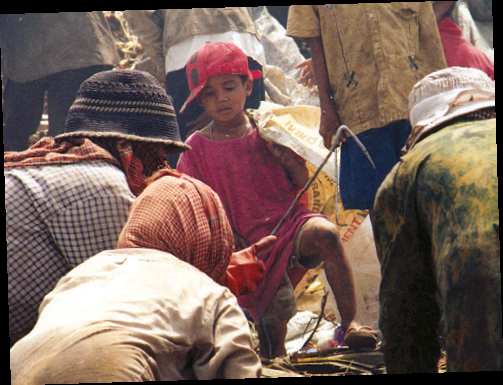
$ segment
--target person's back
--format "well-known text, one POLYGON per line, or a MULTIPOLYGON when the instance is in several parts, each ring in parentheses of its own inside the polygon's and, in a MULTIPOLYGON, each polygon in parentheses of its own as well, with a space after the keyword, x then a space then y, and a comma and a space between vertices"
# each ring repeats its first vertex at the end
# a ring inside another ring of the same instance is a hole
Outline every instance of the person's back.
POLYGON ((105 161, 92 164, 86 163, 72 165, 17 169, 5 171, 5 196, 9 307, 9 335, 13 343, 32 328, 37 318, 37 309, 45 294, 52 289, 60 278, 74 267, 101 251, 114 248, 121 230, 127 219, 128 212, 134 198, 128 186, 125 174, 117 167, 105 161))
POLYGON ((42 379, 50 382, 99 381, 105 378, 111 381, 166 380, 257 377, 260 370, 260 362, 251 348, 251 340, 246 319, 237 305, 236 298, 224 287, 196 268, 167 253, 150 249, 121 249, 98 254, 69 273, 45 299, 40 308, 40 318, 32 332, 11 349, 11 369, 13 384, 30 380, 37 383, 42 379), (80 365, 65 365, 73 360, 78 360, 80 365), (134 359, 123 351, 134 352, 134 359))
POLYGON ((402 159, 383 182, 376 197, 375 210, 376 239, 381 249, 382 280, 380 288, 380 328, 386 342, 384 353, 388 373, 437 372, 440 353, 438 339, 439 333, 444 337, 448 371, 488 371, 501 370, 501 291, 495 102, 495 83, 482 71, 469 68, 451 67, 427 76, 415 86, 410 96, 410 116, 414 129, 403 152, 402 159))
POLYGON ((247 321, 234 296, 254 290, 263 273, 263 265, 255 260, 256 254, 276 240, 269 237, 241 252, 233 253, 232 231, 217 195, 204 183, 164 168, 150 178, 148 186, 132 205, 128 219, 119 237, 116 250, 105 251, 89 259, 68 273, 46 297, 40 307, 40 316, 34 329, 12 347, 10 367, 13 383, 119 382, 167 380, 257 377, 260 373, 260 360, 254 351, 247 321))

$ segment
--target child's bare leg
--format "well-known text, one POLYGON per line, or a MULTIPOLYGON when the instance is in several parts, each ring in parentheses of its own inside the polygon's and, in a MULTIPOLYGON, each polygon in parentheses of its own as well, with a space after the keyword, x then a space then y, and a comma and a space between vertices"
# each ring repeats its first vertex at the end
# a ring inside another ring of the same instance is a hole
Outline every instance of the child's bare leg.
POLYGON ((302 259, 311 257, 316 258, 322 258, 328 282, 335 297, 341 317, 341 324, 344 331, 353 326, 357 328, 361 326, 356 317, 356 300, 353 276, 351 266, 344 250, 339 232, 334 224, 326 220, 316 220, 309 224, 304 231, 301 239, 300 248, 300 254, 302 259))

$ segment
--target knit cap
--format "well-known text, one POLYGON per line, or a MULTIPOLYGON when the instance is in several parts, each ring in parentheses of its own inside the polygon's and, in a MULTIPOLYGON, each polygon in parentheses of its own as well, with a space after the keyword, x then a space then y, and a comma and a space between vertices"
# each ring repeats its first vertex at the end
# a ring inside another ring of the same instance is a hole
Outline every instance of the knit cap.
POLYGON ((99 137, 122 138, 127 140, 161 144, 168 146, 167 152, 176 153, 189 150, 190 146, 186 145, 181 141, 178 124, 171 98, 157 80, 150 74, 134 70, 112 70, 98 73, 89 78, 81 85, 74 103, 69 111, 66 122, 65 133, 57 137, 58 139, 72 137, 99 137))

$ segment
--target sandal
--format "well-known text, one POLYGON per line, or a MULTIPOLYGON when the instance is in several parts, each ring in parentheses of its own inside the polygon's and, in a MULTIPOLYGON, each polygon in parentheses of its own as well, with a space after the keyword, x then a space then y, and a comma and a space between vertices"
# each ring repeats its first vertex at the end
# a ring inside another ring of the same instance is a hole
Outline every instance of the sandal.
POLYGON ((348 347, 353 350, 371 349, 375 349, 377 342, 377 334, 371 327, 367 326, 363 326, 357 329, 353 327, 348 328, 345 336, 344 340, 348 347))

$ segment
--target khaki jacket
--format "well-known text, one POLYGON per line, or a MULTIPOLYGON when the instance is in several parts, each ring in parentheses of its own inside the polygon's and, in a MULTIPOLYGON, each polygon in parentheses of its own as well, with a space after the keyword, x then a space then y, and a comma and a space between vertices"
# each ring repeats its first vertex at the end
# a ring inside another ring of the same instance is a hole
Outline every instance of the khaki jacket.
POLYGON ((394 121, 408 118, 408 97, 415 83, 428 74, 446 67, 446 64, 434 14, 430 2, 393 2, 389 3, 373 3, 318 5, 291 5, 288 22, 287 35, 299 38, 309 38, 322 37, 333 96, 342 124, 348 125, 356 134, 372 128, 382 127, 394 121))
POLYGON ((33 331, 16 343, 10 351, 10 366, 13 383, 25 383, 37 373, 43 373, 49 383, 69 383, 78 373, 80 382, 102 382, 108 378, 120 378, 118 374, 134 372, 139 361, 142 368, 148 367, 158 381, 191 379, 242 378, 257 378, 261 372, 261 362, 254 350, 247 320, 230 291, 196 268, 165 252, 149 249, 120 249, 103 252, 87 260, 61 279, 53 291, 46 296, 40 307, 40 316, 33 331), (94 355, 93 348, 88 349, 86 342, 92 336, 96 336, 92 344, 101 350, 114 352, 115 357, 105 355, 96 370, 85 371, 94 355), (70 349, 76 353, 75 362, 65 356, 70 349), (124 352, 116 352, 116 346, 124 346, 124 352), (112 365, 116 360, 122 361, 118 368, 112 365), (109 332, 113 332, 114 339, 108 338, 109 332), (58 365, 53 365, 55 359, 60 359, 58 365), (137 347, 132 352, 128 347, 137 347), (134 359, 135 356, 147 357, 134 359))

